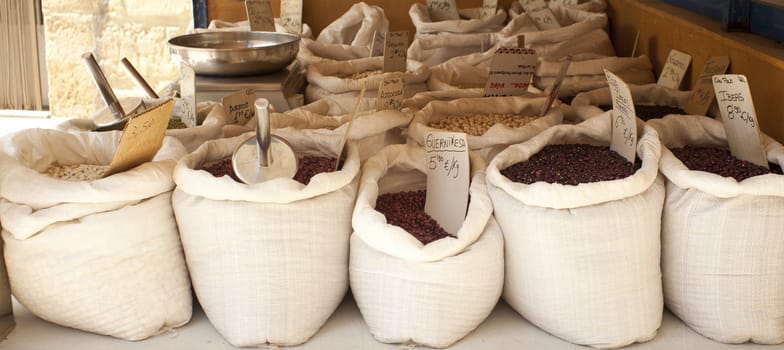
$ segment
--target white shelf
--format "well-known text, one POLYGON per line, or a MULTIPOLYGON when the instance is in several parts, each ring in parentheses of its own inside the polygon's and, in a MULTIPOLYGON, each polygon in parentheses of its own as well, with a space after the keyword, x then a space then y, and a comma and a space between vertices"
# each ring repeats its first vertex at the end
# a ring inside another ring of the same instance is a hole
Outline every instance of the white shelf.
MULTIPOLYGON (((132 342, 96 335, 54 325, 36 317, 19 304, 14 302, 16 326, 6 341, 0 343, 0 349, 27 350, 47 350, 51 349, 66 350, 107 350, 167 350, 182 349, 195 350, 206 349, 213 350, 234 349, 216 332, 200 309, 196 306, 191 322, 172 333, 166 333, 140 342, 132 342)), ((465 338, 448 349, 548 349, 559 350, 588 348, 568 343, 550 335, 527 322, 502 301, 487 320, 465 338)), ((402 345, 378 343, 370 334, 350 294, 323 327, 306 343, 295 349, 318 349, 322 350, 337 349, 399 349, 402 345)), ((770 346, 752 344, 730 345, 714 342, 697 334, 670 313, 665 311, 662 325, 656 338, 646 343, 633 345, 623 349, 644 350, 654 349, 681 350, 693 349, 708 350, 745 350, 758 349, 773 350, 784 349, 784 345, 770 346)))

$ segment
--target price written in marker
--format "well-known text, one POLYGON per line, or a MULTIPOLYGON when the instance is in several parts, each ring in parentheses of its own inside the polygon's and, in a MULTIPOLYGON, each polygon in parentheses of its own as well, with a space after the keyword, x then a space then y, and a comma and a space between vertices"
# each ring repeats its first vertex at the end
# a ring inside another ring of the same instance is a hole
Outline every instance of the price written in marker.
POLYGON ((281 25, 288 33, 300 35, 302 31, 303 0, 281 0, 281 25))
POLYGON ((250 121, 256 114, 255 103, 256 96, 254 88, 247 88, 224 97, 222 101, 226 114, 230 117, 226 124, 239 125, 244 125, 250 121))
POLYGON ((275 32, 275 28, 273 14, 270 0, 245 0, 246 11, 250 26, 251 31, 260 31, 275 32))
POLYGON ((433 21, 456 20, 460 18, 457 9, 456 5, 455 0, 427 0, 426 3, 430 16, 431 20, 433 21))
POLYGON ((379 85, 376 111, 388 110, 401 110, 405 89, 405 77, 401 74, 396 74, 395 76, 383 79, 379 85))
POLYGON ((561 28, 561 26, 557 19, 544 0, 521 0, 522 5, 529 16, 534 22, 534 23, 539 30, 548 30, 561 28))
POLYGON ((383 56, 384 52, 386 36, 386 32, 374 31, 374 35, 370 50, 370 56, 372 57, 379 56, 383 56))
POLYGON ((180 90, 182 114, 181 121, 188 127, 194 127, 198 124, 196 112, 196 97, 195 72, 193 68, 186 64, 181 63, 180 68, 179 84, 180 90))
POLYGON ((691 62, 691 57, 689 54, 672 49, 669 54, 666 62, 658 79, 657 84, 674 90, 678 90, 691 62))
POLYGON ((484 91, 484 96, 519 96, 527 90, 535 71, 538 60, 535 50, 531 49, 515 48, 498 48, 492 57, 490 73, 484 91))
POLYGON ((605 69, 604 71, 611 92, 613 104, 612 117, 612 135, 610 149, 618 153, 630 162, 634 163, 636 157, 637 139, 637 119, 634 104, 631 93, 627 84, 613 73, 605 69))
POLYGON ((495 15, 497 10, 498 2, 497 0, 483 0, 482 6, 480 9, 480 18, 486 18, 491 17, 495 15))
POLYGON ((383 69, 384 72, 406 72, 407 60, 408 39, 409 35, 407 31, 398 31, 396 32, 388 32, 385 37, 383 69))
POLYGON ((712 76, 717 75, 724 74, 728 68, 730 63, 729 57, 725 56, 716 56, 711 58, 707 61, 703 70, 698 79, 696 87, 693 92, 685 109, 686 112, 691 115, 706 115, 715 97, 712 76))
POLYGON ((427 193, 425 207, 425 212, 432 217, 449 233, 456 234, 462 225, 465 218, 468 202, 468 195, 470 176, 470 165, 468 151, 467 137, 465 133, 439 132, 430 132, 425 135, 425 142, 427 174, 427 193))
POLYGON ((152 160, 162 145, 165 134, 174 106, 174 100, 170 99, 165 102, 131 118, 124 128, 116 151, 109 167, 104 176, 105 177, 128 170, 152 160))
POLYGON ((761 141, 759 128, 748 82, 744 75, 714 75, 712 79, 716 98, 726 132, 731 154, 737 158, 768 168, 768 162, 761 141))

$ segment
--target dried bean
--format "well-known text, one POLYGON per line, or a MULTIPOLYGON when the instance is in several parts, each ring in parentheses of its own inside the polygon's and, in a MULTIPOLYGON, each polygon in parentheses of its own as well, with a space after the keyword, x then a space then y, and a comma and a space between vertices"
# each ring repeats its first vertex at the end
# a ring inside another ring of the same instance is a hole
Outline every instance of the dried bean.
POLYGON ((565 144, 561 145, 548 145, 524 162, 517 163, 501 171, 501 173, 512 181, 526 184, 530 184, 541 181, 566 185, 577 185, 581 183, 586 183, 615 180, 625 178, 632 175, 642 165, 638 160, 634 165, 608 147, 582 144, 565 144))
MULTIPOLYGON (((307 185, 312 177, 320 173, 329 172, 334 170, 335 162, 335 158, 306 156, 299 159, 298 170, 293 179, 307 185)), ((220 177, 227 175, 236 181, 241 182, 234 172, 231 157, 219 161, 211 163, 201 169, 210 173, 215 177, 220 177)))
POLYGON ((519 128, 537 119, 537 116, 521 116, 510 114, 482 114, 478 115, 462 115, 448 116, 437 121, 432 122, 427 125, 433 128, 454 132, 464 132, 471 135, 480 136, 484 134, 495 124, 500 123, 512 128, 519 128))
POLYGON ((183 129, 187 128, 187 125, 179 119, 173 118, 171 118, 168 123, 167 129, 183 129))
POLYGON ((383 70, 370 70, 372 71, 359 72, 351 74, 345 77, 346 79, 357 80, 367 78, 372 76, 379 75, 383 73, 383 70))
MULTIPOLYGON (((660 106, 656 105, 652 106, 648 105, 639 105, 635 104, 635 111, 638 117, 644 121, 647 121, 653 119, 658 119, 662 118, 667 115, 673 114, 680 115, 686 114, 686 112, 680 108, 676 107, 666 106, 660 106)), ((611 105, 609 106, 603 105, 598 107, 602 109, 602 110, 607 111, 612 109, 611 105)))
POLYGON ((54 164, 45 171, 48 175, 62 180, 71 181, 92 181, 101 178, 109 167, 108 165, 93 165, 89 164, 67 165, 60 165, 54 164))
POLYGON ((238 182, 241 182, 234 172, 232 162, 232 158, 230 157, 214 162, 210 163, 200 169, 206 171, 216 177, 220 177, 228 175, 234 180, 238 182))
POLYGON ((686 146, 682 148, 675 148, 670 151, 691 170, 708 172, 725 177, 732 177, 738 182, 751 177, 772 173, 781 174, 781 168, 775 164, 771 164, 771 169, 769 170, 761 166, 734 157, 729 150, 719 148, 686 146))
POLYGON ((408 232, 422 243, 427 244, 436 240, 447 237, 455 237, 446 231, 429 215, 424 210, 425 205, 426 191, 407 191, 401 192, 384 194, 379 196, 376 203, 376 210, 385 215, 388 224, 399 226, 408 232))

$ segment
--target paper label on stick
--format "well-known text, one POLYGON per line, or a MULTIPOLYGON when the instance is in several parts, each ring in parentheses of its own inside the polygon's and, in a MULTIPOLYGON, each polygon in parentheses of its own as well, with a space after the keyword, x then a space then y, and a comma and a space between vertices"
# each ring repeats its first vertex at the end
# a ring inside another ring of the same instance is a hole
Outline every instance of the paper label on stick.
POLYGON ((427 190, 425 212, 435 219, 441 227, 451 234, 456 235, 465 220, 467 210, 470 175, 470 165, 468 153, 467 137, 465 133, 441 132, 430 132, 425 135, 425 141, 427 174, 427 190))
POLYGON ((657 82, 657 84, 674 90, 678 90, 689 66, 691 62, 691 57, 689 54, 673 49, 670 52, 657 82))
POLYGON ((712 79, 716 98, 726 132, 731 154, 737 158, 768 168, 768 164, 765 152, 762 146, 757 118, 750 91, 748 81, 744 75, 714 75, 712 79))
POLYGON ((557 19, 544 0, 521 0, 522 5, 529 16, 534 22, 538 29, 543 30, 548 30, 561 28, 561 26, 557 19))
POLYGON ((374 35, 373 40, 371 44, 370 57, 383 56, 385 47, 386 32, 374 31, 374 35))
POLYGON ((104 177, 131 169, 152 160, 162 145, 169 120, 171 117, 175 102, 172 98, 165 102, 131 118, 124 128, 118 145, 110 165, 104 176, 104 177))
POLYGON ((270 0, 245 0, 246 11, 250 26, 251 31, 260 31, 275 32, 274 19, 270 0))
POLYGON ((302 28, 303 0, 281 0, 280 16, 281 20, 281 26, 286 29, 287 32, 298 35, 302 33, 302 28))
POLYGON ((497 11, 498 1, 496 0, 483 0, 482 5, 480 9, 480 18, 486 18, 491 17, 495 15, 497 11))
POLYGON ((517 38, 517 47, 520 48, 525 48, 525 36, 523 35, 518 35, 517 38))
POLYGON ((498 48, 492 57, 490 73, 484 91, 484 96, 519 96, 527 90, 539 59, 533 49, 512 48, 498 48))
POLYGON ((379 85, 376 111, 388 110, 400 110, 402 107, 402 103, 404 98, 405 84, 405 77, 402 75, 397 75, 393 77, 383 79, 379 85))
POLYGON ((703 70, 699 77, 696 85, 685 109, 685 113, 692 115, 706 115, 715 97, 713 86, 712 76, 726 73, 730 63, 729 57, 725 56, 714 56, 707 61, 703 70))
POLYGON ((612 117, 612 135, 610 149, 618 153, 630 162, 634 163, 636 157, 637 139, 637 121, 634 103, 632 97, 630 90, 627 84, 613 73, 605 69, 604 71, 611 92, 613 104, 612 117))
POLYGON ((397 31, 395 32, 388 32, 385 37, 383 69, 384 72, 405 72, 407 66, 408 32, 406 31, 397 31))
POLYGON ((229 95, 223 97, 222 102, 225 111, 229 118, 226 124, 237 125, 244 125, 250 121, 256 114, 255 103, 256 96, 254 88, 247 88, 229 95))
POLYGON ((431 20, 435 22, 437 21, 450 20, 455 20, 460 19, 455 0, 427 0, 426 2, 429 12, 431 20))
POLYGON ((179 81, 182 113, 181 120, 187 127, 194 127, 198 124, 196 112, 196 98, 195 75, 194 69, 188 65, 184 63, 180 65, 180 72, 179 81))

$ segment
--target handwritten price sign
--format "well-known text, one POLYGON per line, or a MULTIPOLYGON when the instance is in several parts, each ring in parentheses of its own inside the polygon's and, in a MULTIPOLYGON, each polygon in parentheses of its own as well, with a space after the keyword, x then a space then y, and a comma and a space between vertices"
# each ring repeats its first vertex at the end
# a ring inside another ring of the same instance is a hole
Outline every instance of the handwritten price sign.
POLYGON ((406 72, 408 41, 409 35, 407 31, 397 31, 395 32, 388 32, 385 37, 383 70, 385 72, 406 72))
POLYGON ((273 14, 270 0, 246 0, 245 2, 247 15, 249 20, 250 27, 252 31, 263 31, 274 32, 275 30, 273 14))
POLYGON ((456 7, 455 0, 427 0, 426 2, 431 19, 433 21, 455 20, 460 18, 456 7))
POLYGON ((131 118, 125 126, 115 153, 108 169, 104 175, 104 177, 131 169, 137 166, 152 160, 162 145, 168 123, 171 117, 174 106, 174 100, 170 99, 165 102, 142 113, 131 118))
POLYGON ((533 21, 539 30, 548 30, 561 28, 560 24, 553 13, 549 8, 547 4, 544 0, 523 0, 522 4, 526 12, 533 21))
POLYGON ((181 121, 188 127, 194 127, 198 124, 196 112, 196 97, 195 72, 193 68, 187 64, 181 63, 180 68, 179 84, 180 90, 182 114, 181 121))
POLYGON ((685 109, 688 114, 695 115, 706 115, 710 107, 714 100, 714 92, 712 78, 713 75, 719 75, 725 73, 730 63, 729 57, 725 56, 720 56, 716 57, 712 57, 707 61, 703 70, 698 79, 696 87, 685 109))
POLYGON ((465 133, 439 132, 430 132, 425 135, 425 143, 427 174, 427 192, 425 208, 425 212, 432 216, 448 233, 456 234, 464 221, 468 203, 468 195, 470 175, 470 165, 468 151, 467 137, 465 133))
POLYGON ((692 59, 690 55, 677 50, 671 50, 657 82, 657 84, 674 90, 678 90, 692 59))
POLYGON ((765 152, 762 146, 759 129, 747 79, 744 75, 714 75, 712 79, 716 97, 732 155, 739 159, 748 161, 767 168, 768 164, 765 152))
POLYGON ((480 18, 486 18, 494 16, 496 14, 498 2, 497 0, 483 0, 482 6, 480 10, 480 18))
POLYGON ((222 101, 226 114, 230 117, 226 124, 243 125, 250 121, 256 114, 256 111, 254 103, 256 98, 255 89, 251 88, 247 88, 224 97, 222 101))
POLYGON ((400 110, 402 107, 402 102, 404 97, 405 87, 405 77, 401 75, 397 75, 397 76, 384 79, 380 84, 378 94, 376 111, 386 110, 400 110))
POLYGON ((609 85, 613 101, 612 120, 612 136, 610 148, 621 155, 630 162, 634 163, 636 157, 637 139, 637 133, 636 114, 634 104, 631 93, 627 84, 621 79, 611 72, 605 69, 604 71, 609 85))
POLYGON ((281 15, 280 13, 282 27, 286 29, 287 32, 298 35, 302 33, 302 12, 303 4, 302 0, 281 0, 281 15))
POLYGON ((490 74, 486 83, 484 91, 484 96, 519 96, 527 90, 533 76, 538 60, 535 50, 531 49, 517 48, 499 48, 492 57, 490 74))

